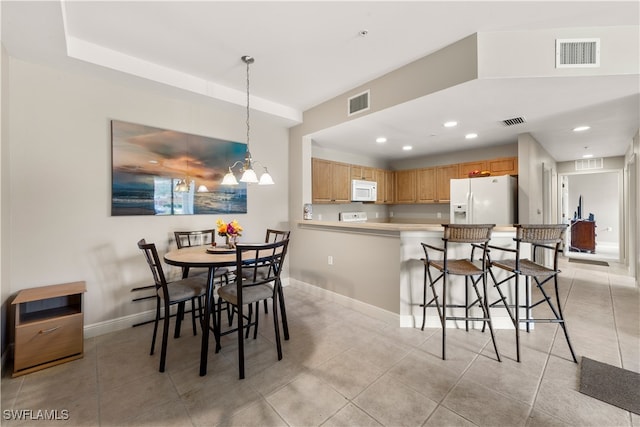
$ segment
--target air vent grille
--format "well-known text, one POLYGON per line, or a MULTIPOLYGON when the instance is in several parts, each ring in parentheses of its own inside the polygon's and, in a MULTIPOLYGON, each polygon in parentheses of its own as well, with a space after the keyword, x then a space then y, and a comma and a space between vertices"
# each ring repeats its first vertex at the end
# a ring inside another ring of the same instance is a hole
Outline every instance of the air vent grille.
POLYGON ((359 113, 370 109, 370 91, 368 90, 366 91, 348 98, 348 116, 359 113))
POLYGON ((595 38, 591 39, 556 39, 556 68, 571 68, 600 67, 600 39, 595 38))
POLYGON ((516 117, 514 118, 507 119, 500 122, 505 126, 513 126, 521 124, 526 123, 526 121, 524 117, 516 117))
POLYGON ((603 158, 592 158, 590 159, 581 159, 575 161, 575 170, 580 171, 598 169, 603 169, 603 158))

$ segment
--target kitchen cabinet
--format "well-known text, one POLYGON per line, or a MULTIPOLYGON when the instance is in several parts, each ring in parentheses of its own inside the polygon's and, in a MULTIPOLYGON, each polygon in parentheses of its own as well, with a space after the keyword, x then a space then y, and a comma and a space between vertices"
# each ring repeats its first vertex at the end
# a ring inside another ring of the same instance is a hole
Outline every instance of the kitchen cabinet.
POLYGON ((518 157, 502 157, 504 158, 499 158, 462 163, 458 165, 458 178, 468 178, 471 171, 490 171, 491 176, 512 175, 518 175, 518 157))
POLYGON ((372 181, 376 181, 375 170, 374 168, 370 167, 355 165, 351 165, 351 179, 363 180, 372 181))
POLYGON ((377 185, 377 197, 376 204, 392 204, 395 200, 394 195, 395 191, 395 172, 390 170, 376 169, 375 174, 377 185))
POLYGON ((436 188, 436 168, 424 168, 416 170, 417 188, 417 203, 432 203, 437 201, 436 188))
POLYGON ((395 171, 395 190, 396 194, 395 201, 397 203, 416 203, 416 169, 410 170, 395 171))
POLYGON ((87 288, 84 281, 26 289, 19 291, 12 303, 15 317, 14 331, 15 335, 14 356, 14 377, 39 370, 83 357, 83 312, 82 297, 87 288))
POLYGON ((312 197, 313 203, 349 203, 351 198, 351 180, 350 165, 348 164, 321 159, 312 158, 312 197))
POLYGON ((488 170, 488 164, 486 160, 482 160, 480 161, 476 161, 472 162, 462 163, 458 165, 458 178, 469 178, 469 173, 475 171, 483 171, 488 170))
POLYGON ((459 171, 457 163, 452 165, 440 166, 436 167, 436 201, 441 203, 450 201, 450 180, 458 177, 459 171))
POLYGON ((498 158, 486 161, 488 165, 487 168, 492 176, 507 175, 518 175, 518 157, 506 157, 504 158, 498 158))

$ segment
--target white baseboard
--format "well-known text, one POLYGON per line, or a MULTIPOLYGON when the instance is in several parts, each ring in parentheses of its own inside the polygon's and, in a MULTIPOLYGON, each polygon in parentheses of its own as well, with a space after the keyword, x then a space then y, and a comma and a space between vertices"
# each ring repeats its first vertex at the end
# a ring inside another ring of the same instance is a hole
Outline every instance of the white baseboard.
POLYGON ((155 319, 155 310, 156 309, 134 314, 89 325, 85 325, 84 330, 84 338, 90 338, 117 331, 129 328, 136 324, 149 321, 155 319))

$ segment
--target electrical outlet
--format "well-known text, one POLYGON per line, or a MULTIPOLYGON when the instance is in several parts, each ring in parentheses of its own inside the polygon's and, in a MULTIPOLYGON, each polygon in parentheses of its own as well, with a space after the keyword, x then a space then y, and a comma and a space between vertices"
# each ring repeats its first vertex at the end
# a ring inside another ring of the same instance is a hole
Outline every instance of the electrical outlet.
POLYGON ((322 219, 322 214, 318 214, 318 220, 321 221, 322 219))
POLYGON ((333 256, 330 256, 329 254, 328 259, 328 265, 333 265, 333 256))
POLYGON ((442 218, 442 214, 441 212, 437 212, 437 217, 438 219, 442 218))
POLYGON ((391 217, 395 216, 394 215, 394 213, 392 210, 389 215, 391 217))
POLYGON ((375 214, 375 218, 378 218, 379 217, 379 213, 377 211, 375 214))

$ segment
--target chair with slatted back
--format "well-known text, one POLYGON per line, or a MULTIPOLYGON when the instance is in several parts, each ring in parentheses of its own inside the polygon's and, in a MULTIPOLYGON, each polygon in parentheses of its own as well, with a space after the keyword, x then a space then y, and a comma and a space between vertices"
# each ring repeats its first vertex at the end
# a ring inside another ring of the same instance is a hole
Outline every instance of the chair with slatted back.
MULTIPOLYGON (((156 313, 150 355, 154 354, 157 331, 161 315, 161 309, 163 309, 163 331, 159 371, 164 373, 165 369, 171 306, 177 305, 176 321, 174 338, 179 338, 181 322, 184 316, 186 302, 190 301, 193 308, 196 300, 200 300, 206 296, 207 282, 206 277, 200 276, 189 277, 171 282, 167 282, 155 244, 147 243, 145 239, 141 239, 138 243, 138 247, 142 250, 153 275, 156 291, 156 313)), ((192 310, 193 335, 197 334, 195 309, 192 310)), ((202 307, 201 300, 198 306, 202 307)), ((200 319, 202 314, 200 309, 200 319)))
POLYGON ((444 224, 443 247, 439 247, 421 242, 425 254, 424 265, 423 311, 422 331, 424 330, 427 307, 436 307, 442 327, 442 359, 446 360, 446 336, 447 322, 453 320, 465 320, 465 330, 469 331, 469 321, 483 321, 483 328, 488 324, 497 360, 501 361, 495 338, 487 300, 487 282, 486 278, 488 269, 487 256, 487 247, 495 224, 444 224), (464 276, 465 300, 464 304, 453 304, 448 300, 451 283, 449 276, 464 276), (450 258, 449 252, 454 249, 454 245, 457 250, 464 251, 466 247, 470 252, 469 258, 450 258), (473 317, 471 310, 476 305, 480 307, 483 316, 473 317), (476 299, 469 302, 469 293, 470 287, 475 291, 476 299), (454 316, 451 311, 464 309, 464 316, 454 316), (428 285, 432 290, 433 298, 427 302, 427 289, 428 285), (439 275, 434 280, 431 269, 438 271, 439 275), (474 259, 474 255, 477 250, 481 253, 479 259, 474 259), (438 295, 436 287, 441 285, 442 294, 438 295), (478 288, 479 284, 482 288, 482 293, 478 288))
POLYGON ((491 304, 491 306, 501 306, 506 308, 515 328, 516 346, 516 358, 520 363, 520 324, 525 323, 527 332, 530 332, 530 324, 538 322, 545 323, 558 323, 563 330, 573 361, 578 363, 570 341, 563 314, 558 289, 558 276, 560 272, 558 265, 558 259, 567 228, 567 224, 532 224, 528 225, 516 224, 515 249, 489 245, 490 250, 494 253, 493 258, 497 258, 498 251, 513 254, 514 258, 510 259, 490 259, 490 275, 500 296, 499 300, 491 304), (534 318, 532 309, 545 302, 549 305, 553 318, 534 318), (509 304, 501 287, 511 281, 515 279, 514 303, 509 304), (531 278, 541 294, 541 300, 531 302, 531 278), (543 286, 553 280, 556 302, 556 306, 543 286), (525 301, 523 305, 520 301, 520 276, 525 276, 525 301), (501 280, 497 279, 493 269, 507 271, 507 277, 501 280), (523 252, 528 245, 531 252, 531 259, 523 258, 523 252), (550 266, 545 265, 544 257, 550 255, 552 259, 550 266), (520 310, 524 310, 524 318, 520 318, 520 310))
MULTIPOLYGON (((212 245, 215 241, 215 237, 216 229, 206 229, 208 230, 190 231, 175 231, 174 235, 177 247, 180 248, 196 246, 212 245)), ((214 273, 214 280, 216 279, 220 281, 224 280, 225 284, 228 284, 228 274, 229 272, 227 268, 217 268, 214 273)), ((183 278, 188 277, 189 273, 189 267, 183 267, 183 278)), ((207 273, 206 269, 202 269, 205 270, 197 274, 201 274, 206 275, 207 273)))
POLYGON ((248 339, 249 328, 254 326, 254 339, 256 338, 259 324, 259 301, 272 298, 273 304, 272 308, 278 360, 282 360, 282 354, 277 306, 280 294, 281 282, 280 275, 288 247, 289 239, 284 239, 274 243, 254 244, 237 244, 236 251, 236 276, 235 285, 223 286, 218 289, 218 304, 216 328, 216 351, 220 350, 220 336, 237 331, 238 345, 239 378, 244 379, 244 347, 245 331, 248 339), (237 313, 244 313, 243 307, 247 306, 248 315, 242 314, 237 315, 237 328, 222 332, 220 319, 221 303, 224 301, 232 305, 237 313), (254 312, 253 307, 255 305, 255 320, 253 316, 254 312))

